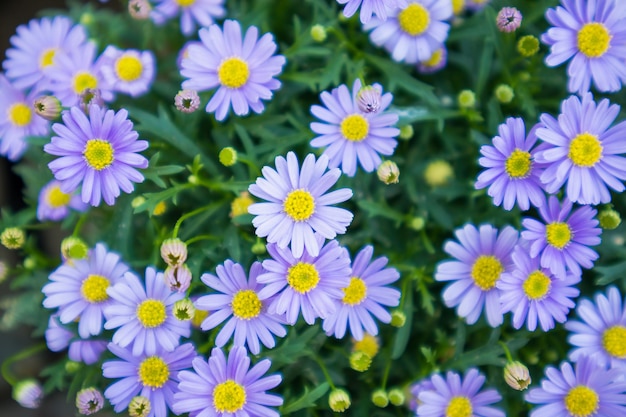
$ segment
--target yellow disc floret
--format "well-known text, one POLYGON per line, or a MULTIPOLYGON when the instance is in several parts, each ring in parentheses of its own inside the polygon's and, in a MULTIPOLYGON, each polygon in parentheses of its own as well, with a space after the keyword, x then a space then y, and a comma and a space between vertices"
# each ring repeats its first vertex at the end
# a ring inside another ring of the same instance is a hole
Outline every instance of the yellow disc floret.
POLYGON ((143 71, 143 66, 141 60, 135 56, 127 54, 122 56, 116 60, 115 65, 115 72, 118 77, 122 80, 126 82, 134 81, 140 77, 143 71))
POLYGON ((366 297, 367 293, 367 287, 365 283, 361 278, 357 277, 352 277, 348 287, 343 288, 344 296, 342 300, 344 304, 352 306, 360 304, 366 297))
POLYGON ((597 58, 603 56, 609 48, 612 37, 606 27, 602 23, 594 22, 584 24, 577 34, 577 44, 579 51, 589 58, 597 58))
POLYGON ((223 86, 230 88, 239 88, 246 84, 250 74, 247 62, 237 57, 231 57, 222 61, 217 70, 218 79, 223 86))
POLYGON ((531 156, 529 152, 523 151, 519 149, 515 149, 507 159, 505 163, 505 170, 510 178, 519 179, 526 178, 530 172, 531 166, 531 156))
POLYGON ((165 304, 162 301, 153 299, 147 299, 140 303, 136 311, 136 315, 141 324, 146 328, 154 328, 159 326, 164 323, 167 317, 165 304))
POLYGON ((369 132, 369 124, 367 120, 362 115, 358 114, 351 114, 343 119, 340 125, 340 130, 342 134, 347 140, 355 142, 359 142, 365 139, 369 132))
POLYGON ((110 142, 100 139, 89 139, 86 144, 83 155, 88 165, 92 168, 98 171, 105 169, 113 163, 114 159, 114 150, 110 142))
POLYGON ((143 385, 154 389, 162 387, 168 380, 170 374, 168 366, 163 359, 157 356, 149 356, 140 363, 138 372, 139 378, 143 385))
POLYGON ((246 402, 246 392, 243 386, 230 379, 226 381, 216 385, 213 391, 213 403, 215 411, 219 413, 233 413, 243 408, 246 402))
POLYGON ((49 48, 45 50, 40 54, 39 63, 39 65, 40 69, 44 69, 54 64, 54 60, 57 50, 56 48, 49 48))
POLYGON ((319 274, 314 264, 299 262, 297 264, 289 268, 287 272, 287 280, 292 289, 298 293, 305 294, 314 289, 315 289, 318 284, 320 279, 319 274))
POLYGON ((262 304, 257 294, 254 290, 239 290, 233 297, 231 304, 233 314, 238 318, 246 320, 249 320, 258 316, 261 312, 262 304))
POLYGON ((603 147, 597 136, 589 133, 582 133, 573 138, 569 146, 568 158, 576 165, 582 167, 592 167, 602 158, 603 147))
POLYGON ((612 356, 617 358, 622 359, 626 358, 626 327, 621 325, 615 325, 605 330, 602 336, 602 343, 605 350, 612 356))
POLYGON ((473 412, 472 405, 468 397, 462 396, 454 396, 450 401, 446 408, 446 412, 445 417, 471 417, 473 412))
POLYGON ((176 3, 181 7, 188 7, 192 5, 197 1, 195 0, 175 0, 176 3))
POLYGON ((596 392, 588 387, 583 385, 578 385, 570 390, 564 399, 565 407, 570 414, 575 417, 587 417, 595 414, 599 407, 599 398, 596 392))
POLYGON ((522 286, 525 294, 531 300, 540 300, 544 298, 548 293, 550 289, 551 285, 551 280, 547 275, 540 271, 536 270, 529 274, 522 286))
POLYGON ((430 24, 430 13, 423 5, 416 3, 412 3, 399 13, 397 18, 401 29, 408 34, 412 36, 417 36, 423 34, 428 28, 430 24))
POLYGON ((7 108, 7 115, 9 120, 14 126, 18 127, 22 127, 26 126, 30 123, 32 119, 32 115, 33 111, 29 106, 23 103, 16 103, 7 108))
POLYGON ((74 92, 78 95, 82 94, 86 89, 96 89, 98 85, 98 81, 95 76, 88 72, 78 72, 73 79, 73 88, 74 92))
POLYGON ((71 195, 61 191, 59 185, 53 185, 49 190, 46 196, 47 203, 52 207, 55 208, 63 207, 69 204, 71 199, 71 195))
POLYGON ((495 287, 496 283, 504 269, 502 264, 494 255, 482 255, 477 258, 472 267, 471 272, 471 276, 477 286, 484 291, 488 291, 495 287))
POLYGON ((571 240, 572 236, 572 232, 568 224, 563 222, 554 222, 546 225, 546 237, 547 243, 558 249, 563 249, 571 240))
POLYGON ((315 213, 315 201, 312 195, 307 191, 302 189, 298 189, 290 192, 284 200, 283 205, 284 212, 295 221, 298 222, 307 220, 315 213))
POLYGON ((110 280, 101 275, 91 274, 85 279, 83 281, 80 289, 81 293, 86 301, 93 304, 102 302, 108 299, 108 295, 106 291, 110 284, 110 280))

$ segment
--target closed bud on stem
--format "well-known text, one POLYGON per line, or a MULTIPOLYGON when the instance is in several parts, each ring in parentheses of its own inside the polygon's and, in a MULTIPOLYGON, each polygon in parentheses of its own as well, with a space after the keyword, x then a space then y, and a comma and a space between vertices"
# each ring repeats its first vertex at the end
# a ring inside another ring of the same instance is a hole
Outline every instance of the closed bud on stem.
POLYGON ((476 99, 475 94, 473 91, 469 90, 462 90, 457 97, 457 100, 459 107, 464 108, 472 108, 474 107, 476 103, 476 99))
POLYGON ((325 41, 327 36, 326 28, 322 25, 318 24, 311 26, 311 29, 310 34, 312 39, 316 42, 320 43, 325 41))
POLYGON ((151 404, 148 398, 141 396, 135 396, 130 402, 128 408, 128 412, 131 417, 146 417, 150 412, 151 408, 151 404))
POLYGON ((350 367, 354 370, 358 372, 364 372, 368 370, 372 362, 371 356, 366 353, 362 351, 355 351, 351 353, 349 359, 350 367))
POLYGON ((400 174, 399 169, 396 163, 390 160, 388 160, 383 162, 378 166, 377 171, 378 178, 384 183, 388 185, 398 183, 400 174))
POLYGON ((187 257, 187 245, 183 241, 178 238, 171 238, 163 240, 160 250, 161 256, 165 263, 169 266, 174 267, 178 266, 182 264, 186 261, 187 257))
POLYGON ((47 120, 51 121, 55 121, 59 119, 62 111, 62 107, 61 103, 57 97, 53 96, 43 96, 36 99, 34 103, 34 109, 36 114, 47 120))
POLYGON ((237 152, 234 148, 230 147, 227 147, 222 149, 219 153, 219 160, 221 164, 227 167, 229 167, 235 164, 236 164, 237 160, 238 157, 237 152))
POLYGON ((495 88, 494 94, 498 101, 504 104, 510 103, 513 99, 515 95, 513 89, 508 85, 504 84, 500 84, 495 88))
POLYGON ((373 86, 367 85, 360 89, 357 95, 357 105, 360 111, 364 113, 375 113, 379 111, 381 104, 381 90, 373 86))
POLYGON ((348 392, 340 388, 336 388, 331 391, 328 401, 330 408, 335 412, 343 412, 349 408, 351 404, 350 396, 349 396, 348 392))
POLYGON ((393 388, 395 389, 391 389, 388 393, 389 400, 392 405, 396 406, 400 406, 404 404, 405 400, 405 395, 403 391, 397 388, 393 388))
POLYGON ((173 314, 178 320, 182 321, 186 321, 191 320, 194 318, 196 310, 194 305, 192 301, 187 298, 185 298, 176 302, 173 307, 173 314))
POLYGON ((26 408, 35 409, 39 407, 44 395, 41 384, 35 379, 30 378, 18 382, 13 388, 12 396, 14 400, 18 402, 21 406, 26 408))
POLYGON ((412 125, 405 125, 400 127, 400 131, 399 138, 403 140, 408 140, 412 138, 414 134, 414 129, 412 125))
POLYGON ((90 415, 95 413, 99 411, 103 408, 104 404, 104 399, 100 391, 95 388, 91 387, 92 388, 87 388, 80 391, 77 394, 75 403, 78 410, 80 414, 86 415, 90 415))
POLYGON ((63 260, 67 260, 71 259, 75 260, 87 258, 88 254, 88 246, 81 238, 70 236, 62 240, 61 245, 61 255, 63 260))
POLYGON ((130 15, 133 19, 140 20, 144 20, 149 18, 152 8, 148 0, 130 0, 128 4, 128 10, 130 15))
POLYGON ((14 227, 10 227, 5 229, 0 235, 0 243, 8 249, 14 250, 22 248, 24 244, 26 239, 25 232, 20 228, 14 227))
POLYGON ((175 99, 175 107, 180 111, 184 113, 193 113, 199 108, 200 104, 200 99, 198 93, 194 90, 181 90, 176 94, 175 99))
POLYGON ((381 389, 377 389, 372 393, 371 398, 372 403, 378 407, 383 408, 387 407, 389 403, 389 399, 387 394, 385 390, 381 389))
POLYGON ((525 365, 518 361, 508 362, 503 371, 505 381, 508 385, 514 389, 521 391, 526 389, 531 383, 531 379, 528 368, 525 365))
POLYGON ((192 275, 190 269, 184 264, 177 266, 168 266, 164 272, 165 280, 167 284, 171 291, 176 291, 182 293, 186 291, 189 287, 192 279, 192 275))
POLYGON ((598 220, 602 228, 606 230, 612 230, 618 227, 621 223, 621 217, 619 213, 611 208, 607 208, 600 211, 598 215, 598 220))
POLYGON ((400 328, 404 326, 406 322, 406 317, 405 313, 400 310, 395 310, 391 312, 391 320, 390 324, 394 327, 400 328))

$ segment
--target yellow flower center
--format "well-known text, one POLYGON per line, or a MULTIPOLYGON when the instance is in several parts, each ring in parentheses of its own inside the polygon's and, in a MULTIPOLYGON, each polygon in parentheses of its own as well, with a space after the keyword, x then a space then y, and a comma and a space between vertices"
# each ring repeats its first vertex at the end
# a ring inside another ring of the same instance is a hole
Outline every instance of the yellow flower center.
POLYGON ((96 89, 98 85, 98 81, 95 76, 88 72, 79 72, 74 76, 73 81, 73 89, 75 93, 79 95, 83 93, 87 89, 96 89))
POLYGON ((422 66, 423 65, 427 67, 433 67, 437 65, 441 62, 443 55, 443 49, 441 48, 434 51, 431 56, 428 60, 422 62, 422 66))
POLYGON ((188 7, 192 5, 197 1, 195 0, 175 0, 176 3, 181 7, 188 7))
POLYGON ((166 319, 167 315, 165 305, 162 301, 153 299, 147 299, 138 305, 136 312, 137 317, 141 324, 146 328, 152 328, 160 326, 166 319))
POLYGON ((361 278, 357 277, 352 277, 348 287, 343 288, 344 296, 342 300, 344 304, 350 305, 352 306, 360 304, 366 297, 367 293, 367 287, 365 283, 361 278))
POLYGON ((604 348, 608 353, 614 357, 622 359, 626 358, 626 327, 619 325, 615 325, 605 330, 602 337, 602 343, 604 348))
POLYGON ((114 159, 114 150, 110 142, 100 139, 91 139, 87 141, 83 154, 88 165, 92 168, 98 171, 105 169, 113 163, 114 159))
POLYGON ((150 356, 142 361, 139 366, 139 378, 143 385, 153 388, 161 388, 167 381, 170 374, 168 366, 163 359, 157 356, 150 356))
POLYGON ((523 288, 524 292, 529 299, 534 300, 538 300, 542 299, 546 296, 549 291, 551 287, 551 282, 550 278, 540 271, 536 270, 529 274, 523 284, 523 288))
POLYGON ((139 78, 143 71, 143 66, 141 62, 137 57, 130 55, 124 55, 115 61, 115 71, 117 76, 122 80, 128 82, 133 81, 139 78))
POLYGON ((219 66, 217 71, 219 80, 222 85, 229 88, 239 88, 246 84, 250 74, 247 62, 237 57, 232 57, 224 60, 219 66))
POLYGON ((348 140, 356 142, 359 142, 363 140, 367 137, 369 130, 369 124, 367 120, 362 115, 358 114, 353 114, 348 116, 343 119, 340 125, 340 129, 343 136, 348 140))
POLYGON ((597 411, 599 404, 599 399, 596 392, 588 387, 583 385, 578 385, 569 391, 564 400, 566 409, 574 417, 585 417, 593 415, 597 411))
POLYGON ((523 151, 519 149, 515 149, 507 159, 505 163, 505 170, 508 175, 512 178, 523 178, 527 177, 530 171, 531 165, 531 156, 529 152, 523 151))
POLYGON ((99 275, 90 275, 82 282, 80 291, 86 301, 93 304, 102 302, 108 299, 108 295, 106 291, 110 284, 110 281, 106 277, 99 275))
POLYGON ((477 286, 484 291, 488 291, 495 287, 496 283, 504 269, 501 262, 493 255, 482 255, 477 258, 472 267, 471 272, 471 276, 477 286))
POLYGON ((473 409, 470 401, 467 397, 463 396, 454 396, 450 401, 446 409, 445 417, 468 417, 472 416, 473 409))
POLYGON ((244 387, 230 379, 222 383, 216 385, 213 391, 213 403, 215 410, 220 413, 233 413, 243 408, 246 402, 246 392, 244 387))
POLYGON ((603 56, 609 48, 612 37, 606 27, 602 23, 592 22, 584 25, 579 31, 577 35, 577 42, 578 48, 583 54, 589 58, 595 58, 603 56))
POLYGON ((375 357, 379 350, 379 343, 376 337, 368 333, 365 333, 362 340, 354 342, 353 349, 355 351, 360 351, 365 353, 371 358, 375 357))
POLYGON ((430 13, 422 4, 412 3, 398 14, 398 19, 400 27, 402 30, 412 36, 417 36, 423 34, 428 29, 430 22, 430 13))
POLYGON ((297 264, 289 268, 287 272, 287 279, 288 283, 294 291, 303 294, 307 293, 312 290, 315 289, 318 284, 320 279, 318 271, 313 264, 301 262, 298 262, 297 264))
POLYGON ((233 297, 231 305, 233 313, 237 318, 248 320, 256 317, 261 313, 262 304, 256 292, 252 290, 240 290, 233 297))
POLYGON ((588 133, 582 133, 573 138, 570 143, 568 155, 573 164, 582 167, 592 167, 601 159, 603 148, 599 140, 595 135, 588 133))
POLYGON ((571 240, 572 235, 571 230, 568 224, 563 222, 554 222, 546 225, 546 239, 549 244, 559 249, 563 249, 571 240))
POLYGON ((31 122, 32 116, 32 111, 30 107, 23 103, 15 103, 7 109, 8 119, 17 127, 23 127, 27 125, 31 122))
POLYGON ((41 69, 44 69, 54 64, 54 60, 57 50, 57 48, 48 48, 41 53, 39 61, 39 65, 41 69))
POLYGON ((459 15, 463 10, 465 6, 465 0, 452 0, 453 14, 455 15, 459 15))
POLYGON ((315 212, 315 201, 312 195, 307 191, 300 189, 289 192, 283 203, 283 209, 287 215, 297 222, 308 220, 315 212))
POLYGON ((56 186, 51 187, 47 194, 47 202, 51 207, 56 208, 63 207, 70 203, 71 195, 61 191, 59 185, 54 185, 56 186))

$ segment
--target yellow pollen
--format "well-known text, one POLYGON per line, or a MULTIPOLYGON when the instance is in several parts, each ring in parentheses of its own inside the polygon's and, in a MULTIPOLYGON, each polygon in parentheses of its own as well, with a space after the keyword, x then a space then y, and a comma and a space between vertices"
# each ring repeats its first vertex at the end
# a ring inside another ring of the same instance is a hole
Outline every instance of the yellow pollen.
POLYGON ((154 389, 162 387, 168 380, 170 374, 168 366, 163 359, 157 356, 150 356, 142 361, 139 366, 139 378, 143 385, 154 389))
POLYGON ((606 27, 602 23, 592 22, 584 25, 579 31, 577 35, 577 43, 579 51, 589 58, 595 58, 603 56, 609 48, 612 37, 606 27))
POLYGON ((313 197, 309 192, 302 189, 296 189, 298 190, 291 191, 284 200, 283 205, 284 212, 295 221, 299 222, 307 220, 315 213, 315 201, 313 197))
POLYGON ((526 178, 530 172, 531 164, 531 156, 529 152, 523 151, 519 149, 515 149, 507 159, 505 163, 505 170, 509 177, 517 179, 526 178))
POLYGON ((605 330, 602 336, 602 343, 605 350, 612 356, 617 358, 622 359, 626 358, 626 327, 619 325, 615 325, 605 330))
POLYGON ((122 80, 128 82, 134 81, 140 77, 143 71, 143 66, 140 60, 136 57, 132 55, 124 55, 115 61, 115 71, 117 76, 122 80))
POLYGON ((544 298, 548 293, 551 287, 551 282, 550 278, 540 271, 536 270, 529 274, 522 286, 525 294, 531 300, 540 300, 544 298))
POLYGON ((484 291, 488 291, 495 287, 496 283, 504 269, 501 262, 493 255, 482 255, 477 258, 472 267, 471 272, 471 276, 475 284, 484 291))
POLYGON ((572 237, 572 233, 570 228, 568 224, 563 222, 554 222, 546 225, 546 239, 549 244, 558 249, 563 249, 570 242, 572 237))
POLYGON ((98 171, 105 169, 113 163, 114 159, 114 151, 112 145, 108 141, 100 139, 89 139, 86 144, 83 155, 88 165, 92 168, 98 171))
POLYGON ((74 76, 73 81, 73 88, 74 92, 78 95, 82 94, 86 89, 96 89, 98 85, 98 81, 95 76, 88 72, 79 72, 74 76))
POLYGON ((99 275, 88 275, 88 277, 82 282, 80 290, 85 300, 93 304, 102 302, 108 299, 108 295, 106 291, 110 284, 110 281, 106 277, 99 275))
POLYGON ((573 164, 582 167, 592 167, 601 159, 603 150, 602 144, 595 135, 588 133, 582 133, 573 138, 570 143, 568 155, 573 164))
POLYGON ((564 400, 567 411, 574 417, 587 417, 595 414, 599 407, 599 399, 597 393, 588 387, 583 385, 578 385, 569 391, 564 400))
POLYGON ((159 326, 165 321, 167 317, 165 305, 162 301, 153 299, 147 299, 138 305, 136 312, 137 317, 141 324, 146 328, 154 328, 159 326))
POLYGON ((195 0, 175 0, 176 3, 181 7, 188 7, 192 5, 197 1, 195 0))
POLYGON ((48 192, 46 198, 49 205, 54 208, 64 207, 64 206, 68 205, 71 199, 71 195, 65 193, 61 191, 59 185, 54 185, 56 186, 51 187, 48 192))
POLYGON ((44 69, 54 64, 54 60, 57 50, 56 48, 49 48, 42 52, 40 56, 39 63, 40 69, 44 69))
POLYGON ((216 385, 213 391, 213 403, 215 411, 222 413, 226 412, 229 413, 233 413, 243 408, 246 402, 246 392, 243 386, 234 381, 229 379, 222 383, 216 385))
POLYGON ((297 264, 289 268, 287 272, 287 280, 292 289, 298 293, 305 294, 314 289, 315 289, 318 284, 320 279, 318 271, 313 264, 301 262, 298 262, 297 264))
POLYGON ((236 317, 245 320, 249 320, 258 316, 261 312, 262 304, 257 294, 254 290, 240 290, 233 297, 231 305, 233 313, 236 317))
POLYGON ((340 129, 343 136, 348 140, 356 142, 360 142, 366 138, 369 132, 369 124, 367 120, 362 115, 358 114, 351 114, 343 119, 340 125, 340 129))
POLYGON ((398 14, 398 21, 402 30, 412 36, 417 36, 423 34, 428 28, 430 24, 430 13, 423 5, 416 3, 412 3, 398 14))
POLYGON ((32 111, 30 107, 23 103, 16 103, 7 108, 7 115, 9 120, 17 127, 23 127, 27 125, 31 122, 32 116, 32 111))
POLYGON ((361 278, 357 277, 352 277, 348 287, 343 288, 344 296, 342 300, 343 303, 352 306, 360 304, 366 297, 367 293, 367 287, 365 283, 361 278))
POLYGON ((220 83, 224 86, 230 88, 239 88, 246 84, 250 74, 247 62, 237 57, 232 57, 224 60, 219 66, 217 72, 220 83))
POLYGON ((454 396, 450 401, 446 409, 445 417, 468 417, 472 416, 473 410, 472 405, 470 401, 467 397, 463 396, 454 396))
POLYGON ((441 48, 434 51, 431 56, 428 60, 422 62, 422 66, 423 65, 427 67, 433 67, 437 65, 441 62, 443 55, 443 49, 441 48))

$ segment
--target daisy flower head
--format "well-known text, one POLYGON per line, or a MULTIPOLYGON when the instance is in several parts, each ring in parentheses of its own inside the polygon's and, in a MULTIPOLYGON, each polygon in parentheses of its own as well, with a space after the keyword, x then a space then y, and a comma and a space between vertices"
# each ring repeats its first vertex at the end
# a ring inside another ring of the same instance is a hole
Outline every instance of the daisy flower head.
POLYGON ((336 0, 340 4, 346 4, 343 10, 343 14, 347 19, 354 15, 358 8, 360 7, 360 21, 364 24, 369 22, 374 14, 381 20, 385 21, 387 18, 389 10, 393 10, 402 6, 406 6, 406 0, 336 0))
POLYGON ((548 165, 539 178, 545 184, 546 192, 555 193, 566 183, 566 196, 572 201, 581 204, 594 204, 611 202, 610 188, 621 193, 625 188, 622 181, 626 180, 626 158, 617 155, 626 153, 626 145, 623 140, 626 130, 626 122, 621 122, 611 127, 620 110, 618 105, 611 105, 606 98, 596 104, 591 93, 585 93, 582 97, 572 96, 562 102, 560 114, 557 119, 547 114, 542 114, 540 119, 543 126, 536 130, 537 135, 548 147, 536 153, 535 157, 536 161, 548 165))
POLYGON ((390 323, 391 315, 384 307, 398 307, 401 294, 399 290, 386 286, 400 279, 400 274, 395 268, 387 267, 388 259, 384 256, 372 260, 373 247, 369 245, 363 248, 356 256, 352 265, 352 272, 349 285, 343 288, 343 296, 340 301, 336 312, 323 320, 323 328, 327 335, 333 335, 337 338, 343 338, 348 324, 353 338, 359 341, 363 339, 364 331, 374 336, 378 334, 378 328, 372 316, 384 323, 390 323))
POLYGON ((530 412, 529 417, 543 417, 547 415, 555 417, 588 417, 597 416, 616 417, 626 415, 626 383, 623 379, 623 375, 618 368, 608 368, 589 357, 583 355, 573 368, 570 363, 566 362, 561 363, 560 368, 547 367, 545 372, 546 378, 541 381, 541 388, 533 388, 524 396, 527 402, 541 405, 530 412))
POLYGON ((268 314, 267 309, 270 300, 260 298, 258 293, 265 286, 257 282, 257 277, 265 272, 260 262, 254 262, 250 269, 249 277, 246 279, 246 273, 241 265, 228 260, 222 265, 218 265, 216 269, 217 276, 206 273, 201 276, 202 282, 217 292, 199 297, 193 304, 197 309, 210 312, 208 317, 202 321, 201 329, 205 331, 210 330, 228 320, 218 334, 215 341, 216 346, 222 348, 233 336, 233 343, 237 346, 247 345, 249 350, 254 354, 259 354, 260 350, 259 340, 268 348, 272 349, 275 345, 274 335, 282 338, 287 334, 282 321, 277 315, 268 314))
MULTIPOLYGON (((372 172, 380 165, 381 161, 380 155, 392 155, 397 144, 396 136, 401 132, 395 126, 398 120, 398 114, 385 111, 391 103, 393 97, 391 93, 381 95, 379 109, 375 112, 362 112, 359 105, 359 96, 362 89, 361 81, 357 78, 354 82, 351 93, 346 85, 342 85, 329 92, 322 92, 320 97, 325 107, 315 105, 311 106, 311 113, 324 123, 312 122, 310 126, 311 130, 319 135, 310 142, 312 147, 326 147, 323 154, 328 156, 330 168, 340 167, 345 174, 351 176, 355 176, 357 161, 366 172, 372 172)), ((382 93, 382 88, 378 83, 369 88, 375 88, 378 93, 382 93)))
POLYGON ((178 389, 174 395, 173 410, 176 414, 189 413, 190 417, 203 416, 222 417, 237 416, 279 417, 279 413, 273 408, 282 405, 283 401, 281 397, 265 392, 278 386, 283 379, 279 374, 265 375, 271 366, 271 362, 268 358, 262 360, 252 367, 245 348, 240 346, 235 346, 230 349, 227 357, 219 347, 212 350, 210 358, 206 361, 201 357, 197 357, 192 361, 193 370, 181 371, 178 375, 179 380, 178 389))
POLYGON ((419 72, 423 74, 431 74, 437 72, 445 67, 447 63, 447 49, 445 45, 443 45, 435 50, 427 60, 419 61, 416 67, 419 72))
POLYGON ((568 342, 575 347, 569 354, 569 359, 575 362, 584 356, 591 356, 597 363, 606 364, 626 370, 626 300, 623 301, 622 296, 616 287, 610 287, 605 294, 599 293, 594 296, 595 303, 585 298, 579 302, 576 310, 579 320, 568 320, 564 327, 570 332, 568 342))
POLYGON ((171 352, 159 349, 152 354, 142 353, 136 356, 129 350, 119 346, 114 343, 109 343, 108 348, 110 352, 117 356, 120 360, 110 360, 103 363, 102 368, 102 373, 105 378, 118 379, 105 390, 104 395, 111 403, 116 413, 120 413, 128 407, 134 397, 139 395, 146 398, 150 405, 150 412, 144 417, 167 417, 172 406, 179 379, 179 371, 190 368, 193 360, 197 355, 193 345, 189 343, 178 346, 171 352))
POLYGON ((180 25, 181 31, 185 36, 189 36, 193 34, 198 24, 201 27, 209 27, 214 23, 216 19, 224 17, 226 13, 224 6, 224 0, 154 0, 154 7, 150 15, 152 19, 157 25, 161 25, 180 14, 180 25))
POLYGON ((485 169, 479 175, 475 185, 476 190, 489 187, 487 192, 493 199, 494 205, 498 206, 503 205, 505 210, 511 210, 517 202, 521 210, 528 210, 531 204, 536 207, 540 206, 546 201, 540 179, 541 167, 533 160, 538 148, 534 146, 537 142, 536 127, 532 129, 527 136, 523 119, 510 117, 498 127, 498 135, 492 139, 493 146, 489 145, 483 145, 480 150, 482 156, 479 160, 479 164, 485 169))
POLYGON ((88 365, 98 362, 102 354, 106 349, 107 341, 96 339, 86 339, 78 338, 73 331, 63 326, 59 321, 58 314, 54 314, 49 317, 48 327, 44 334, 47 346, 52 352, 58 352, 68 348, 68 358, 73 361, 78 362, 82 362, 88 365))
POLYGON ((42 291, 45 296, 43 303, 44 308, 58 308, 60 322, 66 324, 78 319, 78 333, 83 338, 87 338, 91 335, 98 335, 103 329, 103 311, 112 302, 106 290, 121 280, 124 274, 129 269, 127 265, 123 263, 117 253, 109 252, 104 244, 98 243, 89 253, 87 259, 76 259, 71 263, 64 263, 49 275, 50 282, 43 287, 42 291))
POLYGON ((496 286, 503 273, 511 271, 513 266, 511 254, 519 239, 518 233, 514 228, 507 226, 500 230, 490 225, 482 225, 478 227, 468 224, 454 232, 458 242, 449 241, 444 244, 444 251, 456 259, 442 262, 438 264, 435 273, 435 280, 440 281, 454 281, 444 289, 443 296, 445 304, 449 307, 457 306, 457 314, 471 324, 476 323, 484 307, 488 322, 491 327, 496 327, 503 323, 503 315, 500 308, 500 292, 496 286))
POLYGON ((289 249, 282 249, 276 244, 267 244, 267 251, 271 258, 262 262, 263 268, 268 271, 258 276, 257 281, 266 286, 258 292, 259 298, 263 299, 276 295, 267 309, 270 314, 286 315, 286 320, 291 325, 295 324, 301 312, 304 319, 307 323, 312 325, 317 317, 326 319, 337 310, 337 302, 345 296, 343 289, 349 286, 351 278, 350 258, 346 249, 340 246, 336 240, 329 241, 325 244, 322 236, 317 233, 316 238, 321 249, 317 256, 313 256, 305 249, 301 256, 295 257, 289 249))
POLYGON ((565 279, 567 270, 575 275, 582 275, 581 266, 588 269, 592 267, 599 254, 589 247, 597 245, 601 242, 601 229, 595 217, 597 211, 589 206, 580 207, 572 211, 573 205, 571 201, 566 198, 561 204, 556 196, 550 196, 546 204, 539 207, 539 212, 543 222, 530 218, 524 218, 522 224, 524 229, 521 234, 522 238, 529 242, 529 253, 532 258, 540 257, 540 263, 543 268, 547 268, 559 279, 565 279))
POLYGON ((69 213, 69 208, 82 212, 86 210, 88 206, 80 200, 80 196, 74 193, 64 193, 60 188, 61 183, 53 179, 41 189, 39 193, 37 209, 37 217, 39 221, 47 221, 45 220, 58 221, 64 219, 69 213))
POLYGON ((145 286, 135 274, 129 272, 124 275, 124 280, 106 290, 113 302, 104 311, 107 320, 104 325, 105 329, 116 329, 111 341, 123 348, 131 345, 133 355, 139 355, 143 353, 153 355, 160 350, 171 352, 178 346, 180 337, 190 337, 190 325, 188 321, 182 321, 177 319, 172 312, 173 305, 177 301, 184 298, 185 294, 170 290, 165 281, 162 273, 151 267, 147 267, 145 273, 145 286))
POLYGON ((589 0, 561 0, 561 6, 547 10, 545 17, 552 26, 541 37, 542 42, 550 47, 550 52, 545 59, 546 64, 552 68, 570 60, 567 70, 568 78, 568 90, 572 93, 578 92, 580 94, 589 91, 592 81, 599 92, 612 92, 620 90, 626 78, 626 69, 622 64, 626 55, 626 27, 623 22, 626 17, 626 3, 619 0, 601 0, 589 2, 589 0))
POLYGON ((249 193, 267 202, 251 204, 248 208, 248 212, 255 216, 252 221, 258 237, 267 237, 268 243, 276 243, 282 250, 290 244, 294 257, 300 257, 305 249, 312 256, 316 256, 320 253, 321 243, 315 236, 316 232, 327 239, 334 239, 337 234, 344 234, 354 215, 347 210, 330 205, 343 202, 352 197, 352 189, 345 188, 326 193, 340 178, 341 171, 336 168, 327 170, 329 159, 325 154, 316 159, 313 154, 308 154, 300 167, 295 153, 289 152, 286 158, 278 155, 275 159, 275 169, 266 166, 262 168, 263 177, 258 178, 248 189, 249 193))
POLYGON ((17 26, 16 34, 10 38, 11 47, 6 52, 6 59, 2 64, 7 78, 11 80, 14 86, 22 91, 31 88, 39 91, 45 87, 48 81, 49 71, 56 66, 58 56, 77 49, 86 42, 86 34, 84 28, 80 25, 75 25, 68 17, 57 16, 53 18, 46 17, 39 19, 33 19, 26 25, 17 26))
POLYGON ((218 121, 224 120, 231 106, 237 116, 247 115, 250 109, 256 113, 260 113, 265 109, 262 100, 272 99, 272 90, 277 90, 282 84, 274 77, 282 72, 282 68, 286 61, 284 56, 275 54, 277 47, 272 34, 268 33, 259 38, 259 30, 254 25, 248 28, 242 38, 242 28, 237 20, 225 20, 222 31, 218 25, 214 24, 207 28, 200 28, 199 35, 202 45, 192 44, 187 47, 188 57, 181 59, 181 76, 188 78, 181 84, 184 89, 203 91, 217 88, 206 107, 206 112, 213 113, 218 121))
POLYGON ((148 167, 148 159, 137 153, 148 148, 148 141, 137 140, 138 134, 133 128, 133 124, 128 118, 128 113, 124 108, 118 111, 106 110, 95 105, 90 105, 88 114, 83 113, 78 107, 73 107, 62 115, 62 123, 55 123, 51 128, 57 136, 53 136, 50 143, 44 146, 44 152, 59 157, 48 164, 56 179, 61 182, 60 188, 63 193, 72 193, 82 182, 81 198, 83 202, 97 207, 103 198, 107 205, 113 205, 115 200, 120 194, 120 189, 127 193, 134 191, 133 182, 143 182, 144 177, 135 169, 148 167))
POLYGON ((390 53, 394 61, 412 64, 428 60, 436 50, 442 46, 447 38, 450 26, 446 21, 452 17, 452 4, 450 0, 406 0, 407 6, 390 11, 388 19, 384 21, 377 17, 372 18, 364 27, 365 30, 371 30, 370 39, 376 46, 382 46, 390 53))
POLYGON ((155 77, 155 60, 152 51, 125 50, 121 50, 113 46, 108 46, 102 54, 100 70, 105 81, 111 90, 129 95, 132 97, 138 97, 148 92, 155 77))
MULTIPOLYGON (((529 331, 535 331, 538 322, 544 332, 554 328, 555 322, 562 323, 567 320, 567 314, 576 305, 572 299, 579 295, 579 290, 574 286, 581 281, 581 277, 568 272, 564 279, 558 279, 546 268, 541 267, 539 258, 530 258, 526 244, 519 243, 513 251, 512 258, 514 266, 511 271, 503 273, 496 286, 500 291, 501 309, 503 313, 511 312, 513 326, 517 329, 521 328, 525 322, 529 331)), ((522 238, 521 242, 525 242, 522 238)))
POLYGON ((505 417, 504 412, 490 405, 500 401, 502 397, 495 389, 488 389, 480 391, 485 381, 485 377, 474 368, 470 368, 463 377, 457 373, 451 371, 447 372, 445 378, 440 375, 436 374, 429 378, 434 388, 421 390, 418 397, 417 416, 424 417, 464 417, 468 416, 483 417, 505 417))

